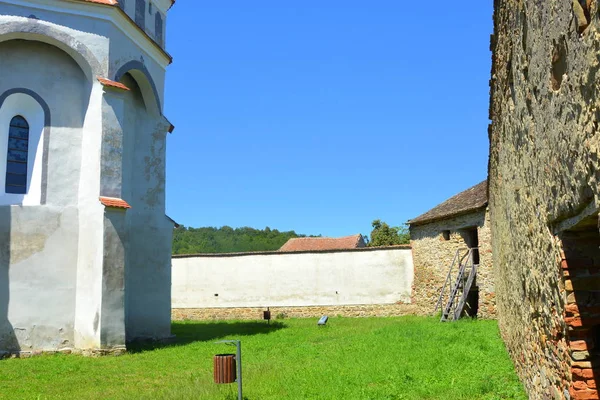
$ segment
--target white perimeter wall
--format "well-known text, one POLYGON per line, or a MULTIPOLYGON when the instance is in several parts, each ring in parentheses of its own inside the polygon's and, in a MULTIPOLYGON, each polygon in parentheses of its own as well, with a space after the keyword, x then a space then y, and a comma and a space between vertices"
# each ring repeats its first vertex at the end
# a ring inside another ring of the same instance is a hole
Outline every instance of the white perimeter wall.
POLYGON ((387 248, 378 250, 368 249, 333 252, 291 253, 273 253, 228 255, 175 256, 172 260, 172 308, 300 306, 377 304, 410 303, 411 289, 413 281, 413 266, 411 250, 407 248, 387 248))

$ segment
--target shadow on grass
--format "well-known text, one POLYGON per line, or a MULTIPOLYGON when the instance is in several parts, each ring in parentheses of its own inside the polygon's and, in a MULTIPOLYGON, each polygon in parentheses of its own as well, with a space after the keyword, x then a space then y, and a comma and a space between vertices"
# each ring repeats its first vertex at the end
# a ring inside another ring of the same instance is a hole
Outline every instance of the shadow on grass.
POLYGON ((128 344, 128 351, 134 353, 168 347, 181 346, 196 342, 212 341, 231 336, 235 338, 243 336, 250 336, 264 334, 268 334, 288 327, 284 323, 278 322, 273 322, 269 324, 263 322, 241 321, 231 322, 221 321, 217 322, 197 321, 187 321, 185 322, 173 322, 172 327, 173 339, 166 341, 135 341, 128 344))

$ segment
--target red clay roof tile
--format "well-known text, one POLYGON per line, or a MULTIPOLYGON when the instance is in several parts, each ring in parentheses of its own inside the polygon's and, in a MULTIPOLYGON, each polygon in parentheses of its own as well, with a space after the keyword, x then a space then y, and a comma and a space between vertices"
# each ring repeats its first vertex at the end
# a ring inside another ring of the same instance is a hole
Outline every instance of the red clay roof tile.
MULTIPOLYGON (((101 4, 112 5, 117 5, 119 1, 115 0, 83 0, 83 1, 101 4)), ((175 4, 175 0, 171 0, 171 7, 175 4)))
POLYGON ((118 4, 117 1, 113 0, 84 0, 84 1, 96 3, 110 5, 114 5, 118 4))
POLYGON ((100 202, 106 207, 128 209, 132 207, 125 201, 119 198, 106 197, 102 196, 100 197, 99 198, 100 202))
POLYGON ((330 238, 314 237, 294 238, 290 239, 278 250, 287 252, 296 251, 312 251, 335 250, 353 249, 366 246, 360 234, 355 235, 338 238, 330 238))
POLYGON ((126 86, 124 84, 100 77, 97 77, 97 79, 103 86, 124 90, 129 91, 130 89, 126 86))

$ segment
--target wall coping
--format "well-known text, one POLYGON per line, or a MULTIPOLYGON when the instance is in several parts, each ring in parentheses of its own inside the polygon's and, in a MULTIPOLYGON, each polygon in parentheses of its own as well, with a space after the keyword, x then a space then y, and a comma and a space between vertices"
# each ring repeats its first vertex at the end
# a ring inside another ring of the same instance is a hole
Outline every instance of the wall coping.
POLYGON ((172 259, 187 258, 217 258, 264 255, 278 255, 311 254, 343 253, 352 252, 365 252, 391 250, 410 250, 413 248, 409 245, 398 245, 394 246, 366 247, 361 248, 347 249, 317 250, 289 251, 264 251, 250 252, 228 253, 208 253, 172 255, 172 259))

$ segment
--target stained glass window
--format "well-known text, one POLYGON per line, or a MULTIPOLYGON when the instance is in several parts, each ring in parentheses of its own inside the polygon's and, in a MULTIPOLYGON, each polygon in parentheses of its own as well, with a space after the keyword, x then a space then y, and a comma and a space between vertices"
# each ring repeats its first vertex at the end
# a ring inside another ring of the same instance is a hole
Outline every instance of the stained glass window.
POLYGON ((7 163, 5 189, 5 193, 24 194, 27 192, 27 166, 29 138, 29 126, 26 120, 21 116, 15 116, 10 123, 8 140, 7 163))

